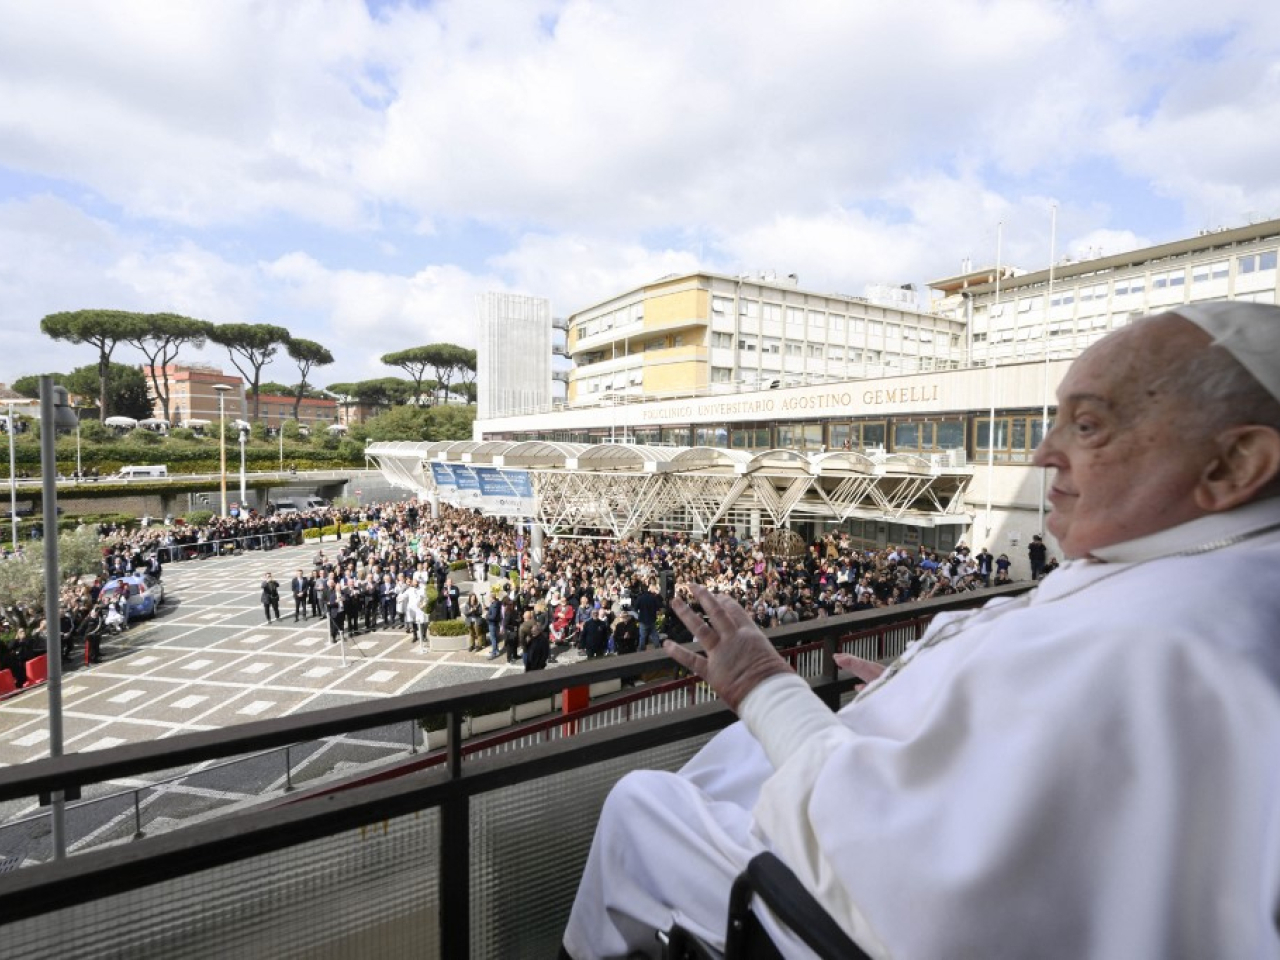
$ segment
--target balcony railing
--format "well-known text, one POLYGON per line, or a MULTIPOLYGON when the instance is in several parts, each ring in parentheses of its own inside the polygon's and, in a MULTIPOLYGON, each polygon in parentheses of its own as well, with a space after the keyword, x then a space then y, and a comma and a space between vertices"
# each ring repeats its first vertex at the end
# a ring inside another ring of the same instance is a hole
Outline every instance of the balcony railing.
MULTIPOLYGON (((226 759, 442 715, 448 743, 441 754, 356 778, 342 789, 310 791, 162 834, 77 854, 66 859, 0 873, 0 932, 7 958, 122 956, 136 957, 303 956, 544 957, 555 953, 603 798, 618 777, 636 768, 675 770, 734 717, 694 680, 651 684, 649 697, 626 695, 607 705, 552 718, 468 746, 462 738, 464 714, 503 704, 550 698, 569 688, 671 670, 669 658, 657 651, 411 695, 0 769, 0 801, 72 790, 192 764, 226 759)), ((770 633, 833 708, 849 693, 853 681, 837 676, 830 654, 840 649, 881 660, 898 653, 932 615, 1029 588, 1023 585, 784 627, 770 633)))

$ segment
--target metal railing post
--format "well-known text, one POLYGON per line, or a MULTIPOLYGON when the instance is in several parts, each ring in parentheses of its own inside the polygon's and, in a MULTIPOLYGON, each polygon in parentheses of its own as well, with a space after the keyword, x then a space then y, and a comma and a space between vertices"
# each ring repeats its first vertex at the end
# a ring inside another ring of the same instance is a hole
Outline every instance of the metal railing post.
MULTIPOLYGON (((470 955, 470 798, 463 794, 444 801, 440 806, 440 852, 438 886, 440 896, 439 955, 443 957, 465 957, 470 955)), ((448 753, 447 766, 450 779, 460 779, 462 763, 462 711, 454 710, 446 713, 447 749, 448 753)))
POLYGON ((409 735, 410 755, 418 753, 416 741, 416 725, 415 721, 409 721, 409 735))
POLYGON ((294 789, 291 779, 291 746, 286 746, 284 751, 286 763, 286 784, 284 790, 287 793, 294 789))
POLYGON ((142 829, 140 811, 139 790, 135 789, 133 792, 135 820, 135 833, 133 839, 139 839, 143 837, 144 833, 142 829))

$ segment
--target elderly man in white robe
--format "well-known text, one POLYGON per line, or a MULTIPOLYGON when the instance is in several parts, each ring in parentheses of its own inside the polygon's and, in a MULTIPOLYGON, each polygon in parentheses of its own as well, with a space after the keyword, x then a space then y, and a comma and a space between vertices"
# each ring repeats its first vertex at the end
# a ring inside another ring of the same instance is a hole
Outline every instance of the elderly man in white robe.
MULTIPOLYGON (((698 591, 709 624, 676 602, 706 656, 667 643, 669 655, 707 680, 741 717, 676 774, 638 771, 620 781, 606 803, 565 936, 565 950, 576 958, 657 954, 654 932, 678 922, 713 943, 722 943, 730 882, 757 852, 777 854, 863 949, 876 957, 1280 957, 1280 370, 1280 308, 1225 302, 1190 306, 1131 324, 1085 351, 1060 384, 1056 419, 1035 458, 1049 472, 1050 530, 1069 561, 1027 595, 936 618, 924 636, 887 668, 846 656, 840 665, 870 681, 851 704, 832 714, 795 675, 736 603, 698 591)), ((765 918, 786 956, 805 956, 803 945, 765 918)))

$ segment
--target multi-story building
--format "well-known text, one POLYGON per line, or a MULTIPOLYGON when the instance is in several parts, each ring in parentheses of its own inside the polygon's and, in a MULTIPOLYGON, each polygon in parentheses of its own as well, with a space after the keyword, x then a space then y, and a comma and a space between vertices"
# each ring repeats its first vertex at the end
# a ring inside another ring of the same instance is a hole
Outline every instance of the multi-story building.
POLYGON ((544 298, 502 293, 488 292, 477 297, 480 334, 477 356, 477 413, 481 418, 542 409, 550 405, 552 400, 552 338, 553 322, 550 301, 544 298))
POLYGON ((1194 237, 1128 252, 1076 261, 1069 260, 1035 272, 1002 271, 998 284, 993 269, 965 274, 932 283, 935 311, 968 324, 972 363, 983 364, 993 358, 998 364, 1044 356, 1070 358, 1110 331, 1135 318, 1188 303, 1229 299, 1277 303, 1277 259, 1280 248, 1280 220, 1272 220, 1243 227, 1203 232, 1194 237))
POLYGON ((568 317, 568 350, 574 365, 569 377, 568 402, 572 406, 620 397, 654 397, 726 392, 956 368, 964 358, 966 329, 963 318, 936 315, 877 300, 801 289, 793 276, 780 280, 726 276, 705 272, 667 278, 625 292, 568 317))
MULTIPOLYGON (((220 415, 218 384, 232 388, 225 395, 224 406, 226 419, 246 419, 247 408, 244 383, 241 377, 224 374, 219 368, 203 365, 182 365, 172 364, 164 366, 157 379, 163 383, 170 400, 170 418, 174 426, 186 426, 190 421, 215 423, 220 415)), ((164 412, 152 382, 152 368, 144 365, 143 373, 147 383, 148 394, 153 404, 153 417, 164 418, 164 412)))
POLYGON ((570 317, 569 345, 575 362, 567 408, 476 420, 475 440, 542 440, 587 444, 618 442, 755 451, 851 451, 969 465, 968 524, 910 527, 890 514, 853 518, 842 525, 863 544, 916 543, 946 548, 960 540, 1009 554, 1025 576, 1025 545, 1034 533, 1044 533, 1044 473, 1030 465, 1033 453, 1054 413, 1054 395, 1071 359, 1108 332, 1140 316, 1192 302, 1229 299, 1277 303, 1280 219, 1085 261, 1062 263, 1034 272, 987 268, 936 281, 930 315, 851 298, 810 293, 786 284, 702 274, 670 278, 619 295, 570 317))

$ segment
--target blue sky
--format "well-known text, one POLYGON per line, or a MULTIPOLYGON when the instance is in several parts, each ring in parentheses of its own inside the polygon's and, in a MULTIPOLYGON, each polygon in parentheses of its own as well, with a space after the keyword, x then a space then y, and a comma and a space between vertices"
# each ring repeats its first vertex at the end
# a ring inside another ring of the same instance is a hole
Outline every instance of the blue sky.
MULTIPOLYGON (((798 273, 804 287, 858 294, 869 284, 925 283, 994 259, 997 223, 1004 222, 1004 261, 1032 270, 1047 265, 1051 209, 1057 205, 1058 255, 1113 253, 1280 213, 1280 3, 1096 2, 870 0, 577 2, 165 2, 89 0, 72 5, 0 0, 0 341, 0 380, 93 362, 93 351, 45 341, 37 326, 46 313, 92 307, 177 312, 218 322, 274 322, 331 347, 338 362, 316 373, 320 384, 390 374, 377 357, 394 349, 441 340, 475 346, 475 295, 493 289, 548 296, 560 316, 673 271, 798 273)), ((293 382, 288 360, 267 368, 267 377, 293 382)), ((215 348, 184 358, 230 366, 215 348)))

